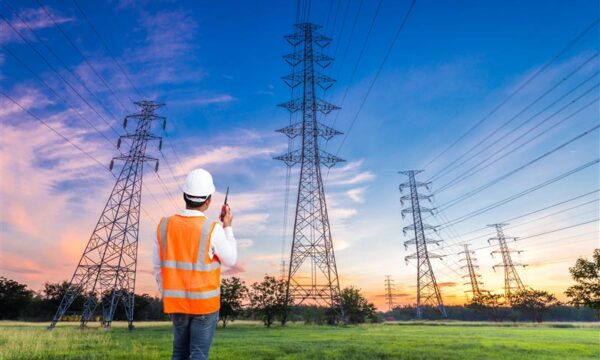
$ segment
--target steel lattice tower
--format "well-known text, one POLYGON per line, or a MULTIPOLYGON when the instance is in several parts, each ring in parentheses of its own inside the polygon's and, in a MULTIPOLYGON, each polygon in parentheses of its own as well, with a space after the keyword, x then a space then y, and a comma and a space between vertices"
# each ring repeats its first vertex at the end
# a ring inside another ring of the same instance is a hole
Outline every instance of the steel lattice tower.
POLYGON ((433 208, 426 208, 420 205, 420 200, 430 200, 433 195, 420 194, 417 188, 422 187, 428 188, 429 183, 420 182, 415 180, 415 175, 423 171, 421 170, 399 171, 399 173, 408 176, 409 180, 399 185, 399 189, 401 193, 408 187, 411 192, 407 195, 401 196, 400 200, 403 205, 406 200, 411 200, 411 207, 403 209, 401 213, 404 219, 405 213, 412 213, 413 220, 412 224, 403 228, 404 235, 409 231, 414 231, 414 237, 404 243, 405 248, 410 244, 415 244, 416 250, 414 254, 405 257, 405 261, 412 259, 417 259, 417 301, 416 305, 417 315, 417 319, 422 319, 422 306, 427 305, 436 306, 441 313, 443 317, 447 317, 446 312, 441 295, 431 264, 430 258, 441 258, 441 256, 428 252, 427 244, 438 244, 442 241, 426 237, 426 231, 436 231, 437 226, 434 226, 424 223, 422 219, 422 213, 426 212, 433 215, 433 208))
POLYGON ((393 292, 395 289, 394 282, 391 278, 390 275, 386 275, 385 284, 386 297, 386 301, 388 305, 388 310, 391 311, 394 307, 394 299, 395 295, 393 292))
MULTIPOLYGON (((497 241, 500 249, 492 252, 491 255, 498 253, 500 253, 502 257, 502 263, 493 266, 494 271, 498 267, 504 267, 505 296, 506 300, 510 303, 512 295, 515 291, 523 290, 524 286, 521 279, 516 270, 517 265, 518 266, 526 267, 528 265, 513 262, 511 255, 512 252, 521 253, 521 250, 510 249, 507 244, 507 238, 503 231, 503 226, 509 224, 502 223, 487 225, 496 229, 497 237, 488 239, 488 242, 497 241)), ((517 237, 508 237, 516 241, 517 237)))
POLYGON ((119 299, 123 301, 127 319, 129 323, 129 329, 133 329, 134 299, 142 182, 144 164, 148 162, 154 163, 154 170, 158 171, 158 159, 146 155, 147 142, 151 140, 159 140, 159 148, 162 147, 162 139, 150 133, 152 124, 156 120, 162 121, 163 130, 166 125, 166 119, 154 112, 165 104, 149 101, 134 102, 140 108, 139 112, 125 117, 124 124, 125 129, 129 120, 138 120, 135 132, 120 137, 117 145, 119 149, 123 139, 131 140, 131 146, 129 152, 113 158, 110 165, 111 171, 115 160, 125 161, 101 215, 84 251, 70 282, 69 286, 48 329, 52 329, 65 313, 78 295, 86 296, 80 322, 82 328, 91 320, 96 311, 97 306, 101 303, 102 315, 102 325, 106 328, 110 327, 119 299))
POLYGON ((298 304, 309 301, 330 307, 343 319, 343 310, 339 301, 340 288, 322 178, 321 165, 330 168, 343 160, 319 148, 319 138, 329 140, 340 132, 319 122, 318 113, 326 114, 340 108, 317 97, 317 86, 325 90, 333 85, 334 80, 318 72, 314 67, 327 68, 333 59, 319 51, 330 44, 331 39, 315 32, 320 26, 310 23, 302 23, 294 25, 300 31, 284 37, 295 49, 301 49, 283 57, 292 68, 300 70, 282 78, 292 89, 301 86, 302 93, 300 97, 279 105, 293 113, 301 110, 302 120, 277 131, 293 139, 300 136, 302 146, 297 149, 290 149, 289 153, 273 158, 282 161, 289 167, 300 164, 300 171, 292 245, 288 271, 286 296, 290 302, 298 304))
POLYGON ((469 282, 463 284, 471 286, 471 290, 465 292, 471 292, 473 297, 480 296, 483 291, 480 287, 484 284, 479 280, 481 276, 476 273, 476 268, 480 268, 474 263, 477 259, 471 255, 475 254, 473 250, 469 250, 468 244, 464 244, 464 250, 458 254, 464 254, 465 258, 460 260, 465 261, 465 265, 460 267, 463 269, 465 268, 468 270, 468 274, 463 276, 463 278, 469 278, 469 282))

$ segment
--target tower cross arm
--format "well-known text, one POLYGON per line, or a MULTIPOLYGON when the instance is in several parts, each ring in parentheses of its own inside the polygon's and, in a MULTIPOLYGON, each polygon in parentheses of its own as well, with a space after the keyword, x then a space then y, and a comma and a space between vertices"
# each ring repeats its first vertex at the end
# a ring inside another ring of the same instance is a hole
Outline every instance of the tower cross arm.
MULTIPOLYGON (((297 98, 277 105, 284 108, 285 108, 292 113, 299 111, 304 110, 304 102, 302 98, 297 98)), ((341 109, 340 107, 318 98, 315 105, 317 110, 324 114, 328 114, 332 111, 341 109)))
MULTIPOLYGON (((415 181, 415 183, 414 183, 416 187, 424 187, 427 189, 429 189, 429 185, 431 185, 431 182, 425 182, 415 181)), ((400 184, 399 187, 400 192, 404 192, 402 191, 406 188, 410 188, 411 183, 408 181, 400 184)))

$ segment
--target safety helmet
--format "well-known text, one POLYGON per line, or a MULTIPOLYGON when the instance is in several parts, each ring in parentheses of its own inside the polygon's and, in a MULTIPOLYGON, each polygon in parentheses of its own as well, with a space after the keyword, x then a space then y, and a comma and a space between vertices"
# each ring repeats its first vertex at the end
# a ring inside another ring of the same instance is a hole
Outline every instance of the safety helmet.
POLYGON ((206 197, 213 194, 216 191, 213 181, 212 175, 207 171, 203 169, 199 168, 191 171, 187 176, 183 189, 184 193, 193 197, 206 197))

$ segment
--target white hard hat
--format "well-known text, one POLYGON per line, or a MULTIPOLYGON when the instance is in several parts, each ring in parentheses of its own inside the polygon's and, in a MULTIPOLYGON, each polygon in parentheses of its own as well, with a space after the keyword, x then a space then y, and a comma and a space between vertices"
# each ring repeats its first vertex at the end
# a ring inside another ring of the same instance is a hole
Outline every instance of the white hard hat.
POLYGON ((215 187, 213 183, 213 179, 210 173, 203 169, 199 168, 191 171, 187 176, 183 189, 184 193, 194 197, 205 197, 211 195, 216 191, 215 187))

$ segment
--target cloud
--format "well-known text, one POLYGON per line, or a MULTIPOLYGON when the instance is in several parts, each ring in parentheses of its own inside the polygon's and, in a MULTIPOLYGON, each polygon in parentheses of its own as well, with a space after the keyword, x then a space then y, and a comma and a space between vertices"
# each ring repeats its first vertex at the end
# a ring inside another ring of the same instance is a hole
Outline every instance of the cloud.
POLYGON ((281 260, 281 254, 271 254, 265 253, 267 254, 259 254, 253 255, 249 258, 252 259, 254 261, 260 262, 261 261, 266 261, 281 260))
POLYGON ((170 105, 184 106, 197 105, 204 105, 219 104, 228 103, 236 100, 234 97, 228 94, 219 95, 210 97, 200 97, 189 99, 171 100, 170 105))
POLYGON ((457 283, 455 282, 439 282, 438 285, 440 287, 454 287, 460 284, 457 283))
POLYGON ((134 29, 144 33, 143 45, 127 50, 127 57, 123 57, 123 62, 131 64, 130 68, 136 68, 144 70, 137 75, 149 84, 171 84, 183 82, 192 82, 201 80, 204 76, 204 72, 197 62, 198 26, 192 15, 184 9, 174 9, 172 10, 162 10, 155 13, 150 13, 144 10, 140 10, 138 26, 134 29))
POLYGON ((254 242, 253 241, 252 239, 242 238, 244 239, 236 239, 238 248, 248 248, 252 246, 254 242))
MULTIPOLYGON (((42 8, 27 8, 29 9, 18 10, 20 17, 13 16, 9 21, 14 28, 25 37, 30 37, 27 25, 33 30, 40 30, 54 26, 52 20, 50 19, 42 8), (24 23, 18 18, 21 17, 26 22, 24 23)), ((0 44, 4 44, 12 42, 22 42, 21 37, 14 32, 4 21, 0 27, 0 44)), ((73 19, 61 15, 55 10, 46 5, 45 8, 51 15, 54 20, 57 24, 61 24, 73 21, 73 19)))
POLYGON ((177 168, 176 175, 186 174, 191 170, 195 168, 219 164, 220 165, 227 164, 235 161, 257 157, 270 157, 273 152, 273 149, 263 147, 229 146, 222 146, 205 151, 200 151, 201 155, 192 156, 182 162, 184 163, 177 168))
POLYGON ((38 268, 30 268, 26 267, 22 264, 17 265, 19 266, 8 266, 4 265, 0 266, 0 269, 7 272, 25 274, 40 274, 44 272, 38 268))
POLYGON ((334 247, 335 251, 341 251, 346 249, 350 247, 350 244, 347 242, 342 240, 334 239, 333 238, 334 247))
POLYGON ((366 189, 365 187, 360 187, 362 188, 355 188, 347 191, 346 194, 354 201, 360 203, 364 203, 364 193, 366 189))
MULTIPOLYGON (((5 62, 5 56, 4 54, 0 54, 0 71, 2 66, 5 62)), ((1 71, 0 72, 0 80, 3 80, 5 77, 1 71)))
POLYGON ((342 220, 347 219, 357 214, 357 209, 351 208, 339 208, 337 207, 329 210, 329 215, 331 219, 338 220, 342 220))
POLYGON ((238 275, 247 271, 244 263, 238 261, 238 263, 232 267, 230 267, 223 271, 222 272, 223 275, 231 276, 238 275))
MULTIPOLYGON (((11 90, 12 94, 11 97, 25 109, 28 110, 43 108, 48 105, 53 104, 48 97, 37 89, 21 86, 17 86, 11 90)), ((3 96, 0 99, 0 118, 6 118, 6 121, 13 123, 9 117, 10 115, 17 114, 22 114, 23 110, 18 105, 3 96)), ((27 115, 29 117, 28 122, 37 121, 27 115)))
POLYGON ((327 184, 332 186, 349 185, 355 185, 371 181, 375 179, 375 175, 370 171, 366 171, 360 170, 363 164, 363 160, 358 160, 350 162, 343 166, 338 168, 332 168, 327 179, 327 184))
MULTIPOLYGON (((403 297, 407 297, 414 296, 414 294, 402 293, 395 293, 392 295, 396 298, 403 297)), ((376 298, 386 298, 387 296, 387 294, 378 294, 371 297, 376 298)))

